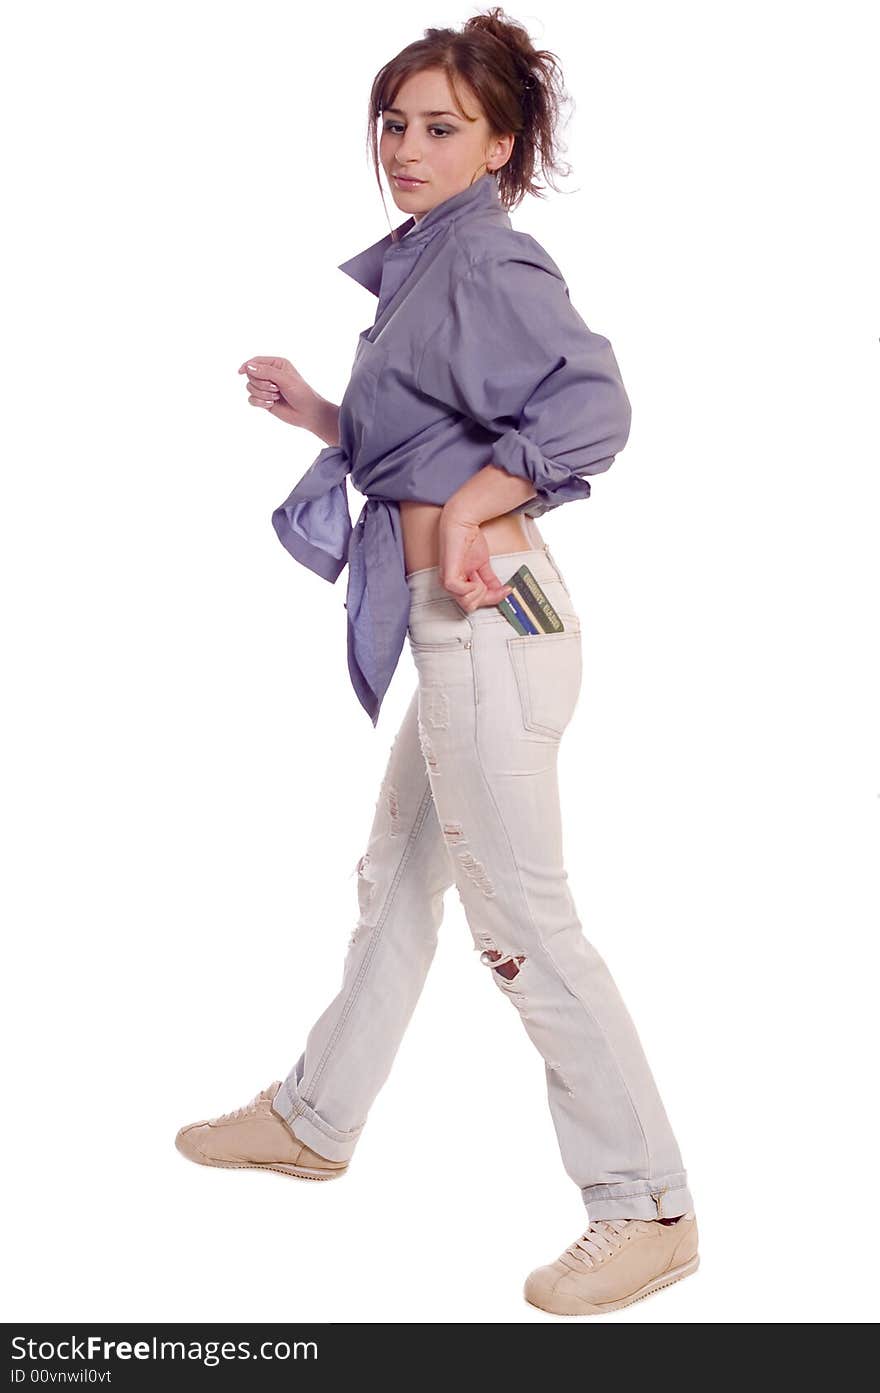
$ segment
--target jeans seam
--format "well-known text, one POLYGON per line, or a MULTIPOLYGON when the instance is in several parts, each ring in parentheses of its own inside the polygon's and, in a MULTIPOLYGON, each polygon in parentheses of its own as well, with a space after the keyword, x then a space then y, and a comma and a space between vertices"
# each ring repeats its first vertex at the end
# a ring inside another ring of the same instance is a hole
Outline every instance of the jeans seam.
POLYGON ((619 1190, 613 1186, 605 1184, 590 1185, 582 1187, 582 1193, 597 1200, 607 1199, 612 1200, 631 1198, 653 1198, 656 1192, 657 1187, 664 1185, 667 1181, 680 1175, 683 1177, 680 1183, 669 1187, 669 1193, 688 1188, 685 1171, 666 1176, 655 1177, 652 1181, 641 1182, 648 1188, 631 1190, 619 1190), (609 1192, 601 1195, 591 1193, 600 1190, 609 1192))
POLYGON ((295 1091, 291 1089, 290 1084, 285 1080, 282 1086, 286 1088, 288 1094, 292 1097, 294 1105, 290 1117, 280 1113, 284 1120, 292 1126, 293 1122, 300 1119, 308 1122, 329 1139, 342 1143, 352 1141, 356 1142, 364 1128, 365 1122, 352 1129, 345 1130, 336 1128, 322 1118, 318 1112, 295 1091))
POLYGON ((359 972, 341 1009, 339 1018, 309 1083, 309 1091, 311 1096, 320 1079, 358 997, 376 951, 399 885, 418 838, 424 825, 428 809, 432 802, 431 785, 427 783, 419 808, 383 905, 382 911, 371 932, 370 940, 359 972))
POLYGON ((583 996, 573 988, 564 972, 549 951, 534 917, 522 882, 505 823, 484 766, 481 748, 478 716, 476 663, 473 645, 470 650, 473 683, 475 696, 474 705, 474 748, 479 769, 490 799, 495 807, 501 829, 507 843, 511 862, 526 910, 531 920, 537 940, 553 969, 569 991, 580 1003, 603 1037, 624 1089, 644 1146, 648 1174, 652 1169, 651 1155, 644 1127, 616 1053, 613 1049, 606 1033, 583 996))

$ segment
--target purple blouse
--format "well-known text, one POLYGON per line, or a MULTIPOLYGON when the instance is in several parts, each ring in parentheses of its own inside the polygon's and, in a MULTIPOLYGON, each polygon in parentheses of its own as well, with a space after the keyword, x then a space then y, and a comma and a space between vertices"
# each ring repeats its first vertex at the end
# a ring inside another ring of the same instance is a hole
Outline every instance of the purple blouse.
POLYGON ((360 334, 349 382, 339 407, 339 445, 325 447, 271 518, 279 539, 294 558, 333 583, 347 563, 348 668, 354 691, 375 725, 406 638, 410 604, 398 503, 404 499, 442 505, 463 483, 490 462, 533 483, 536 495, 511 511, 537 517, 553 507, 591 494, 587 476, 607 470, 629 436, 631 409, 610 342, 589 329, 572 304, 560 268, 533 237, 513 229, 494 175, 485 173, 466 189, 437 204, 417 222, 412 218, 338 267, 379 298, 374 323, 360 334), (346 484, 348 475, 366 500, 352 528, 346 484))

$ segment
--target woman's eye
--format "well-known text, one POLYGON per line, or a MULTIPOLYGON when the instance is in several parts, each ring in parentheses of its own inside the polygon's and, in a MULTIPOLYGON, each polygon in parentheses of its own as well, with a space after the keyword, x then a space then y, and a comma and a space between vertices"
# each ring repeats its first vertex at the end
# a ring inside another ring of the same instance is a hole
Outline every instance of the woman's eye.
MULTIPOLYGON (((386 123, 383 128, 385 132, 396 133, 402 129, 401 123, 386 123)), ((449 129, 434 126, 428 128, 430 131, 437 132, 442 136, 451 135, 453 132, 449 129)))

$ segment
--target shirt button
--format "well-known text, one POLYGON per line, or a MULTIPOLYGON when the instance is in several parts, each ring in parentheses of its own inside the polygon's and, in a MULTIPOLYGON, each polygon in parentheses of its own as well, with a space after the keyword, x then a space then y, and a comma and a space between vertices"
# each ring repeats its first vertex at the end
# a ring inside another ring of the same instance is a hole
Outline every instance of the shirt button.
POLYGON ((470 639, 466 641, 465 640, 464 645, 463 645, 465 649, 470 649, 472 645, 472 641, 470 639))

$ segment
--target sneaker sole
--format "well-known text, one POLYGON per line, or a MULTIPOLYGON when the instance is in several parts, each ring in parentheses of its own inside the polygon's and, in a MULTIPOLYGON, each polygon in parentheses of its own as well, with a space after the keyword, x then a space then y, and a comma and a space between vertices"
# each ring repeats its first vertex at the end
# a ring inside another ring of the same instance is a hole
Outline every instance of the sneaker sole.
MULTIPOLYGON (((618 1301, 598 1304, 580 1303, 578 1309, 564 1310, 542 1306, 539 1302, 527 1296, 525 1298, 529 1303, 538 1308, 559 1315, 585 1316, 602 1314, 623 1308, 653 1294, 657 1291, 673 1284, 696 1271, 699 1265, 700 1258, 698 1253, 684 1265, 667 1272, 656 1278, 634 1293, 618 1301)), ((573 1304, 577 1298, 571 1298, 573 1304)))
POLYGON ((338 1178, 347 1173, 348 1167, 328 1171, 296 1166, 288 1163, 254 1163, 232 1162, 204 1157, 196 1157, 179 1146, 177 1148, 185 1158, 197 1164, 221 1168, 269 1170, 299 1179, 322 1181, 338 1178))

